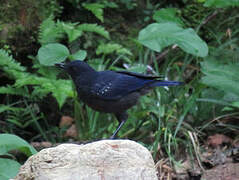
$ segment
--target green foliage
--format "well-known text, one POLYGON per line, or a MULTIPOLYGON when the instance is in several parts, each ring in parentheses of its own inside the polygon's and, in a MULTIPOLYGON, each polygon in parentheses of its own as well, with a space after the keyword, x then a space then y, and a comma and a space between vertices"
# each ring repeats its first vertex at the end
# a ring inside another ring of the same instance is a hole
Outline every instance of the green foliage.
POLYGON ((0 155, 3 155, 8 153, 9 151, 14 150, 18 150, 27 155, 28 156, 30 156, 36 153, 37 151, 24 140, 21 138, 15 135, 9 134, 0 134, 0 140, 1 138, 0 145, 0 155))
POLYGON ((206 43, 196 34, 194 30, 190 28, 188 29, 184 29, 178 26, 177 24, 173 23, 155 23, 148 25, 146 28, 142 29, 139 33, 138 39, 140 43, 155 51, 160 52, 163 48, 168 46, 171 45, 176 44, 183 50, 188 53, 198 56, 203 57, 207 56, 208 52, 208 48, 206 43))
POLYGON ((19 170, 21 165, 16 161, 15 160, 7 159, 0 158, 0 179, 3 180, 8 180, 15 177, 17 174, 19 170))
POLYGON ((73 60, 84 60, 86 58, 87 54, 88 53, 84 50, 78 50, 77 52, 69 56, 70 59, 73 60))
POLYGON ((42 44, 40 45, 45 45, 51 43, 55 43, 64 38, 64 34, 66 34, 68 38, 68 41, 71 42, 82 36, 83 32, 93 32, 98 34, 108 39, 110 39, 109 34, 102 26, 95 24, 86 24, 72 23, 68 23, 59 21, 55 22, 53 16, 50 16, 50 17, 43 21, 39 29, 38 41, 42 44))
POLYGON ((6 87, 2 86, 0 88, 0 94, 16 95, 22 96, 25 97, 29 97, 29 93, 27 89, 25 88, 18 88, 8 85, 6 87))
POLYGON ((11 93, 12 95, 15 91, 17 93, 14 95, 19 95, 23 90, 19 91, 19 93, 16 89, 14 90, 13 88, 21 89, 27 85, 33 85, 34 89, 33 93, 31 94, 34 94, 39 97, 41 97, 45 96, 51 92, 56 99, 60 107, 63 105, 67 97, 73 97, 73 93, 71 83, 69 80, 56 80, 56 75, 55 73, 55 78, 50 79, 47 77, 42 76, 38 74, 28 73, 25 68, 19 65, 6 51, 2 50, 0 50, 0 68, 2 68, 7 75, 16 81, 14 85, 10 88, 4 87, 0 87, 0 90, 4 91, 9 90, 7 93, 11 93))
POLYGON ((78 30, 74 27, 79 23, 71 23, 59 22, 58 20, 57 24, 67 35, 69 43, 70 42, 72 42, 81 36, 84 33, 80 30, 78 30))
POLYGON ((102 26, 95 24, 88 24, 86 23, 78 25, 80 24, 78 23, 67 23, 59 21, 56 23, 58 28, 62 31, 67 34, 69 43, 70 42, 72 42, 83 35, 83 32, 93 32, 102 36, 108 39, 110 39, 109 34, 102 26))
POLYGON ((35 75, 29 74, 24 74, 24 75, 21 79, 17 79, 15 84, 17 88, 18 87, 22 87, 28 85, 34 85, 34 89, 33 93, 37 95, 38 94, 40 94, 44 96, 50 93, 55 97, 58 103, 59 107, 63 107, 62 106, 65 102, 66 98, 71 97, 73 97, 72 82, 69 80, 61 80, 63 79, 58 80, 54 79, 50 79, 46 77, 40 77, 35 75))
POLYGON ((126 69, 128 70, 126 71, 141 73, 145 73, 147 70, 147 66, 143 64, 139 64, 141 63, 137 64, 134 64, 126 69))
POLYGON ((206 0, 204 4, 204 6, 208 7, 212 7, 221 8, 232 6, 239 6, 239 0, 206 0))
POLYGON ((45 45, 49 43, 52 43, 57 42, 63 37, 63 33, 62 29, 58 27, 56 23, 54 22, 54 18, 51 14, 51 16, 42 22, 39 29, 38 37, 38 41, 39 41, 41 45, 45 45))
POLYGON ((138 4, 133 0, 119 0, 120 2, 121 3, 125 5, 128 10, 132 10, 137 7, 138 4))
POLYGON ((12 57, 12 56, 7 53, 9 52, 4 51, 6 50, 0 49, 0 59, 1 59, 0 63, 0 67, 6 71, 7 71, 10 75, 12 71, 17 71, 22 72, 26 70, 24 66, 23 68, 20 64, 20 63, 15 62, 15 61, 12 57))
POLYGON ((34 126, 32 125, 37 122, 42 117, 40 116, 35 117, 30 114, 36 114, 39 109, 40 108, 32 106, 28 106, 25 108, 17 107, 13 107, 13 105, 0 105, 1 109, 5 111, 7 111, 8 117, 7 115, 6 121, 11 124, 14 125, 19 128, 24 129, 30 126, 34 126))
POLYGON ((178 9, 174 8, 165 8, 158 10, 154 12, 153 19, 159 23, 172 22, 173 22, 180 26, 183 26, 183 22, 182 21, 177 15, 178 9))
POLYGON ((41 47, 38 52, 38 56, 37 54, 40 63, 44 65, 49 66, 54 65, 56 63, 64 61, 70 54, 68 48, 61 44, 57 43, 52 43, 41 47))
MULTIPOLYGON (((10 157, 9 151, 16 150, 17 150, 27 155, 28 157, 36 153, 37 153, 37 151, 23 139, 15 135, 9 134, 0 134, 0 156, 8 156, 10 157)), ((17 161, 6 158, 0 158, 0 178, 3 180, 7 180, 11 178, 15 177, 20 167, 20 165, 17 161)))
POLYGON ((109 33, 105 30, 105 28, 96 24, 83 24, 79 25, 75 28, 78 30, 85 32, 93 32, 98 34, 106 38, 106 39, 110 39, 109 33))
POLYGON ((12 107, 9 105, 10 106, 6 105, 2 105, 1 103, 0 108, 0 113, 10 110, 14 111, 18 111, 20 109, 18 108, 12 107))
POLYGON ((102 4, 96 3, 83 3, 83 4, 82 6, 86 9, 90 11, 102 22, 104 22, 103 13, 103 8, 106 7, 102 4))
POLYGON ((114 43, 109 43, 107 44, 100 44, 97 48, 96 53, 97 55, 101 54, 108 55, 106 54, 111 54, 115 52, 115 53, 121 55, 119 54, 132 55, 132 53, 127 49, 122 47, 122 45, 114 43))
POLYGON ((207 85, 211 87, 217 88, 219 90, 224 91, 225 94, 223 99, 222 100, 228 103, 232 102, 232 106, 237 107, 236 105, 239 100, 239 86, 237 82, 239 81, 239 74, 238 70, 239 68, 239 64, 237 63, 231 63, 227 64, 223 63, 212 57, 208 57, 203 63, 201 63, 202 68, 202 72, 206 75, 202 77, 202 82, 207 85))
POLYGON ((207 76, 205 76, 202 78, 202 82, 209 86, 211 86, 222 90, 228 93, 232 93, 238 97, 239 99, 239 84, 237 83, 239 80, 239 74, 238 67, 239 69, 239 64, 235 63, 226 65, 222 63, 219 63, 218 60, 211 58, 213 57, 209 57, 201 64, 202 68, 202 72, 207 76))

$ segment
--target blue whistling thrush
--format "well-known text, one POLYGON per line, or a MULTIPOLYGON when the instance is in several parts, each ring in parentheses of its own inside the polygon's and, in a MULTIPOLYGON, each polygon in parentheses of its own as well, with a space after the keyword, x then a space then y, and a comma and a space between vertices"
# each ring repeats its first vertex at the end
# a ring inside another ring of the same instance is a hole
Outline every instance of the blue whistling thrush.
POLYGON ((117 128, 111 137, 111 139, 114 139, 120 129, 126 121, 128 117, 127 110, 133 106, 137 104, 139 97, 149 92, 152 88, 160 86, 174 86, 182 84, 181 82, 173 81, 167 81, 159 80, 160 76, 153 76, 130 72, 124 71, 96 71, 83 61, 76 60, 69 63, 57 63, 56 66, 61 68, 65 70, 71 77, 75 84, 79 99, 96 111, 108 113, 113 113, 116 117, 119 123, 117 128))

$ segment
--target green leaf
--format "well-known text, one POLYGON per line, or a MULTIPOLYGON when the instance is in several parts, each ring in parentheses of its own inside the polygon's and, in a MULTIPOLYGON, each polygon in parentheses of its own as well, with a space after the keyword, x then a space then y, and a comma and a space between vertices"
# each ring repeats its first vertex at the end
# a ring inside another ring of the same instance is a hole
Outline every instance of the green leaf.
POLYGON ((108 54, 112 54, 110 53, 116 52, 116 54, 123 54, 132 55, 132 54, 128 49, 124 48, 119 44, 113 43, 109 43, 107 44, 100 44, 97 48, 96 53, 97 55, 102 54, 106 55, 108 54))
POLYGON ((21 108, 14 107, 11 107, 11 105, 6 105, 0 104, 0 113, 11 110, 12 111, 17 111, 21 108))
POLYGON ((82 24, 77 26, 77 30, 79 30, 85 32, 93 32, 98 34, 108 39, 110 39, 109 34, 105 29, 105 28, 99 25, 95 24, 82 24))
POLYGON ((58 103, 60 108, 61 108, 64 103, 65 103, 66 99, 66 98, 75 96, 73 95, 72 82, 69 80, 65 80, 61 79, 53 82, 51 82, 51 85, 49 84, 43 86, 43 87, 51 89, 52 92, 54 97, 55 97, 58 103))
POLYGON ((156 10, 153 16, 153 19, 159 23, 170 22, 172 22, 178 24, 180 26, 184 25, 183 24, 183 23, 180 18, 177 17, 176 14, 178 10, 179 9, 173 8, 166 8, 164 9, 165 8, 161 9, 157 11, 156 10))
POLYGON ((238 97, 239 99, 239 83, 238 85, 239 79, 239 73, 238 68, 239 70, 239 64, 226 64, 220 63, 215 59, 212 57, 207 57, 203 63, 201 63, 202 71, 205 75, 206 76, 202 77, 202 82, 207 85, 213 87, 218 88, 216 89, 222 90, 227 93, 232 93, 238 97))
POLYGON ((0 86, 0 94, 6 94, 17 95, 26 97, 30 97, 29 93, 26 88, 18 88, 11 86, 7 85, 9 86, 3 87, 5 86, 0 86))
POLYGON ((27 155, 28 156, 30 156, 38 152, 27 142, 21 138, 15 135, 9 134, 0 134, 0 155, 3 155, 12 150, 18 150, 27 155))
POLYGON ((37 54, 40 63, 43 65, 50 66, 63 61, 70 55, 69 51, 67 47, 61 44, 57 43, 51 43, 53 44, 48 44, 44 46, 41 47, 38 52, 38 56, 37 54))
POLYGON ((206 3, 205 1, 204 6, 208 7, 212 7, 221 8, 232 6, 239 6, 239 0, 206 0, 206 3))
POLYGON ((233 107, 238 108, 239 108, 239 102, 233 102, 232 105, 233 107))
POLYGON ((6 67, 7 67, 9 68, 5 70, 9 70, 8 69, 19 71, 25 71, 26 69, 25 67, 20 65, 20 63, 16 62, 10 54, 6 51, 2 49, 0 49, 0 68, 3 69, 6 67))
POLYGON ((139 73, 145 73, 147 70, 147 66, 143 64, 134 64, 128 68, 127 71, 139 73))
POLYGON ((38 40, 39 41, 41 45, 45 45, 51 43, 55 43, 59 41, 63 36, 63 32, 61 27, 60 29, 54 21, 54 17, 51 15, 50 17, 43 21, 41 25, 40 24, 38 40))
POLYGON ((68 41, 71 42, 75 40, 81 36, 82 35, 82 31, 77 29, 76 29, 75 25, 77 25, 77 23, 70 23, 58 22, 58 26, 61 26, 64 31, 64 33, 65 31, 68 37, 68 41))
POLYGON ((21 87, 27 85, 34 85, 34 93, 37 94, 45 94, 52 93, 52 94, 56 99, 58 103, 59 107, 62 107, 67 97, 73 97, 73 94, 72 83, 70 80, 66 80, 60 79, 59 80, 51 79, 43 77, 39 77, 31 74, 28 74, 28 75, 16 80, 15 86, 17 87, 21 87))
POLYGON ((86 58, 87 54, 88 53, 84 50, 78 50, 78 51, 70 56, 70 59, 73 60, 84 60, 86 58))
POLYGON ((104 22, 103 15, 103 8, 106 7, 102 4, 96 3, 83 3, 83 7, 88 10, 92 12, 101 22, 104 22))
POLYGON ((206 43, 198 36, 194 30, 190 28, 186 29, 181 28, 177 24, 173 23, 155 23, 148 25, 146 28, 142 29, 139 33, 138 39, 140 43, 155 51, 160 52, 163 48, 168 46, 171 45, 176 44, 183 50, 188 53, 198 56, 203 57, 207 56, 208 52, 208 48, 206 43))
POLYGON ((143 64, 134 64, 134 65, 127 69, 127 71, 141 73, 145 73, 147 70, 147 66, 143 64))
POLYGON ((19 170, 21 165, 16 161, 9 159, 0 158, 0 179, 3 180, 8 180, 15 177, 17 174, 19 170))

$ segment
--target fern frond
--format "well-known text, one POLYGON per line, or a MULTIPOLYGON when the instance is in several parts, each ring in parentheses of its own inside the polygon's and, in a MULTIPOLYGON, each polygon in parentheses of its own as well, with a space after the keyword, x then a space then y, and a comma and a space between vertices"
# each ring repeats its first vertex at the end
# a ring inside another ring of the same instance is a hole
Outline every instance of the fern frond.
POLYGON ((108 39, 110 39, 110 37, 108 31, 105 30, 105 28, 99 25, 95 24, 82 24, 77 26, 77 30, 88 32, 93 32, 98 34, 108 39))
POLYGON ((4 94, 19 95, 26 97, 27 97, 31 96, 25 87, 25 86, 29 85, 33 85, 34 91, 34 92, 38 92, 40 94, 34 94, 38 97, 42 97, 50 93, 54 94, 53 95, 56 99, 60 107, 63 105, 67 97, 73 97, 73 92, 72 85, 70 80, 63 80, 49 79, 49 78, 26 72, 26 68, 22 66, 18 63, 5 51, 1 49, 0 50, 0 68, 10 77, 15 80, 16 80, 15 84, 12 86, 0 87, 0 94, 4 94))
POLYGON ((58 42, 63 36, 63 32, 61 28, 58 27, 54 21, 54 17, 52 16, 50 16, 50 17, 43 21, 41 25, 40 26, 38 36, 38 41, 39 41, 41 45, 45 45, 45 44, 58 42))
POLYGON ((14 111, 15 112, 23 110, 23 108, 17 107, 12 107, 12 105, 8 105, 0 104, 0 113, 2 113, 6 111, 14 111))
POLYGON ((101 22, 104 22, 103 15, 103 8, 106 7, 102 4, 96 3, 83 3, 83 7, 88 10, 92 12, 101 22))
POLYGON ((21 66, 20 63, 16 62, 8 52, 2 49, 0 49, 0 68, 4 68, 8 69, 5 67, 9 67, 7 68, 19 71, 25 71, 25 67, 21 66))
POLYGON ((26 88, 16 88, 9 85, 7 86, 1 86, 0 89, 0 94, 4 94, 17 95, 27 97, 29 97, 29 93, 26 88))
POLYGON ((119 44, 113 43, 115 44, 111 43, 107 43, 109 44, 100 44, 97 48, 96 53, 97 55, 102 54, 106 55, 109 54, 114 53, 115 51, 115 53, 120 55, 121 54, 132 55, 132 54, 128 49, 124 48, 119 44))
POLYGON ((28 75, 22 78, 17 79, 15 85, 17 87, 22 87, 28 85, 34 85, 34 93, 41 93, 41 95, 45 95, 51 93, 56 99, 60 107, 63 105, 67 97, 73 97, 74 93, 73 94, 72 84, 70 80, 64 80, 60 79, 60 80, 51 79, 43 77, 40 77, 32 74, 28 74, 28 75))
POLYGON ((67 23, 59 21, 57 23, 58 28, 59 27, 67 34, 69 42, 71 42, 75 40, 81 36, 82 35, 82 31, 77 29, 76 30, 76 25, 78 25, 78 23, 67 23))
POLYGON ((13 79, 19 78, 19 76, 20 74, 25 72, 26 68, 20 65, 20 63, 16 62, 8 52, 4 51, 6 50, 0 49, 0 69, 2 69, 8 76, 9 77, 13 79))

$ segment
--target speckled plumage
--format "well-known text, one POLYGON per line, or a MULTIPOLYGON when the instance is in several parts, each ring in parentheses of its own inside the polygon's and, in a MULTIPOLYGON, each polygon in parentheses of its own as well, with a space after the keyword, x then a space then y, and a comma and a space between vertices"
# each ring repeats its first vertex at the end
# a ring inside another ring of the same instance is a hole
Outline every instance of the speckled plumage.
POLYGON ((80 100, 81 100, 94 110, 107 113, 113 113, 116 117, 119 122, 119 126, 112 136, 113 139, 123 124, 124 124, 128 116, 126 111, 137 103, 140 96, 145 94, 150 91, 153 87, 160 86, 172 86, 181 84, 180 82, 170 81, 165 81, 157 80, 160 78, 141 74, 123 71, 118 72, 116 71, 101 71, 97 72, 86 63, 82 61, 74 61, 66 64, 60 63, 56 65, 64 69, 72 78, 76 86, 77 92, 80 100))

